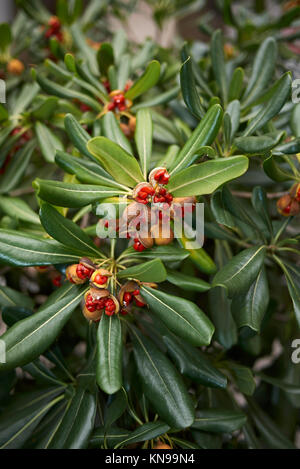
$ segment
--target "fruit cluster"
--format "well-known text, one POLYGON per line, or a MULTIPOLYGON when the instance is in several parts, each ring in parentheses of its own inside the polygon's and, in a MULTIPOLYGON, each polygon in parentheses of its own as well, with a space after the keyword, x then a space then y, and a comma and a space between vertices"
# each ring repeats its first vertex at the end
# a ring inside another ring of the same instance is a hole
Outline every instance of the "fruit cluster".
POLYGON ((284 216, 294 216, 299 214, 300 212, 300 183, 297 183, 293 185, 288 194, 286 194, 280 198, 277 202, 277 208, 280 214, 284 216))
POLYGON ((54 37, 60 42, 64 41, 63 40, 63 35, 61 23, 58 17, 54 16, 52 16, 49 20, 47 29, 46 29, 45 33, 45 37, 48 39, 54 37))

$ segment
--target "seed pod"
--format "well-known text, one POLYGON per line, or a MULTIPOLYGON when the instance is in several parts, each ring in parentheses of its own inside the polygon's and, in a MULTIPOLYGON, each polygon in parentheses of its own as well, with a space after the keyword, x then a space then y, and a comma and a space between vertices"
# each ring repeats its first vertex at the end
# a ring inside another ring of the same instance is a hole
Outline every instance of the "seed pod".
POLYGON ((79 278, 76 272, 78 264, 74 264, 69 266, 66 268, 66 277, 69 282, 76 284, 82 284, 86 282, 86 279, 83 279, 79 278))
POLYGON ((86 293, 84 298, 86 302, 87 297, 90 295, 92 296, 93 300, 99 300, 110 296, 110 292, 108 290, 100 288, 89 288, 91 289, 86 293))
POLYGON ((277 208, 280 214, 284 216, 291 216, 296 215, 300 212, 300 208, 299 203, 288 194, 287 194, 283 196, 277 201, 277 208))
POLYGON ((97 322, 101 319, 103 312, 102 310, 98 310, 96 309, 95 311, 91 312, 87 309, 85 305, 84 305, 82 309, 82 312, 86 319, 96 322, 97 322))
POLYGON ((151 185, 155 187, 157 184, 158 183, 156 179, 155 178, 156 173, 161 170, 164 170, 167 175, 167 169, 163 167, 157 167, 152 170, 149 175, 149 181, 151 185))
POLYGON ((154 195, 154 190, 151 184, 147 182, 142 182, 138 184, 137 185, 133 190, 132 195, 135 200, 138 196, 139 198, 139 193, 142 192, 148 193, 149 197, 150 195, 154 195))
POLYGON ((160 220, 158 224, 154 225, 151 229, 151 231, 154 237, 155 244, 158 245, 166 245, 170 244, 173 240, 174 238, 174 234, 172 230, 169 226, 164 227, 164 226, 160 220))
POLYGON ((8 62, 7 67, 7 71, 12 74, 16 75, 20 75, 23 73, 24 69, 24 65, 20 60, 16 59, 12 59, 8 62))
POLYGON ((295 198, 299 203, 300 201, 300 183, 295 183, 297 184, 294 184, 289 192, 289 195, 293 198, 295 198))
POLYGON ((128 281, 120 288, 119 295, 118 294, 119 301, 121 305, 123 304, 124 294, 127 292, 132 293, 136 290, 139 289, 139 283, 138 283, 134 281, 128 281))
POLYGON ((112 276, 111 272, 110 272, 105 269, 96 269, 93 273, 90 279, 92 285, 97 288, 106 289, 108 285, 108 278, 112 276))
POLYGON ((154 239, 152 238, 150 232, 147 237, 143 237, 139 236, 138 237, 139 240, 146 249, 152 248, 154 243, 154 239))
POLYGON ((88 258, 86 257, 84 257, 80 259, 79 263, 92 270, 96 270, 97 266, 88 258))
POLYGON ((154 449, 167 449, 172 450, 171 446, 170 446, 167 444, 163 443, 160 441, 158 441, 156 445, 155 444, 154 449))

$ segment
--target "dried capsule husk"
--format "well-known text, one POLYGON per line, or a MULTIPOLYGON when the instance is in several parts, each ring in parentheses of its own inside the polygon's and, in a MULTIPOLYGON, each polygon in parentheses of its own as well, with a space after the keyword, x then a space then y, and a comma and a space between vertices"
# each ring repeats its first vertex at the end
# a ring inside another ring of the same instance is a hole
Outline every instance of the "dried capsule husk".
POLYGON ((154 187, 158 184, 154 177, 157 172, 157 171, 161 170, 165 170, 167 173, 167 169, 164 167, 156 167, 150 172, 149 176, 148 180, 149 179, 150 184, 154 187))
POLYGON ((137 202, 133 202, 127 206, 124 210, 121 219, 122 224, 126 223, 130 223, 130 222, 138 217, 142 219, 143 221, 148 222, 151 220, 151 210, 148 206, 141 204, 137 202))
POLYGON ((148 249, 153 247, 154 241, 153 237, 152 237, 150 232, 149 232, 147 237, 141 237, 139 234, 138 237, 139 240, 145 248, 148 249))
POLYGON ((283 196, 277 201, 277 208, 280 214, 284 216, 290 216, 297 215, 300 211, 300 207, 298 202, 288 194, 287 194, 283 196))
POLYGON ((82 312, 86 319, 96 322, 97 322, 101 319, 103 312, 103 310, 96 310, 92 312, 91 312, 87 309, 85 305, 84 305, 82 309, 82 312))
POLYGON ((84 257, 80 259, 79 263, 92 270, 96 270, 97 266, 88 258, 86 257, 84 257))
POLYGON ((186 197, 182 197, 174 198, 171 205, 170 212, 171 217, 174 218, 177 214, 177 216, 181 216, 182 214, 182 208, 184 208, 184 205, 187 204, 195 205, 197 201, 196 197, 194 196, 188 196, 186 197))
POLYGON ((113 300, 116 307, 114 314, 118 314, 120 310, 120 304, 118 300, 114 295, 110 294, 109 298, 111 298, 113 300))
POLYGON ((91 295, 94 301, 102 299, 110 296, 110 292, 106 289, 98 288, 91 287, 85 295, 84 299, 86 300, 89 295, 91 295))
POLYGON ((101 268, 95 270, 90 278, 90 281, 91 285, 97 288, 104 289, 106 289, 108 285, 109 281, 109 279, 112 275, 113 274, 109 271, 105 269, 101 269, 101 268), (104 278, 106 277, 107 279, 104 283, 100 284, 96 282, 95 281, 95 280, 98 275, 99 275, 104 278))
POLYGON ((66 277, 69 282, 76 284, 82 284, 86 282, 88 280, 86 279, 82 279, 77 276, 77 268, 78 264, 74 264, 69 266, 66 268, 66 277))

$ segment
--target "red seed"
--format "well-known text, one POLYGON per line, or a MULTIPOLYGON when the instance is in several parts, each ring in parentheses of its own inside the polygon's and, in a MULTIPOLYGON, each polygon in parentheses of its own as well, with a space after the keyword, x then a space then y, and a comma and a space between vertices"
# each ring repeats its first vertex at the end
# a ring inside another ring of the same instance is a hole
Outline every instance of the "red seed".
POLYGON ((99 285, 102 285, 106 283, 108 279, 108 277, 106 276, 102 276, 104 275, 97 274, 93 280, 93 282, 99 285))

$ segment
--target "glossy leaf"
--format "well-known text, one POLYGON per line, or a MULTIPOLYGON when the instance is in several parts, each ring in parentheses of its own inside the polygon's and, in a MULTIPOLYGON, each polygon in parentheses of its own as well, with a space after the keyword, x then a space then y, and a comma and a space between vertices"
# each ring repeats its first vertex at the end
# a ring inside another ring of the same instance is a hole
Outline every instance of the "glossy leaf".
POLYGON ((186 44, 181 51, 181 56, 183 63, 180 72, 180 78, 182 93, 184 101, 188 108, 196 118, 200 119, 203 117, 204 113, 203 107, 201 103, 201 100, 196 87, 193 71, 192 60, 188 53, 186 44))
POLYGON ((129 187, 133 187, 144 180, 140 167, 136 159, 117 144, 109 140, 105 137, 95 137, 88 142, 87 147, 90 152, 96 157, 103 166, 105 170, 111 174, 117 182, 128 185, 129 187))
POLYGON ((139 96, 143 94, 155 85, 159 79, 160 75, 160 65, 158 61, 152 60, 148 65, 144 73, 133 85, 126 93, 125 96, 127 99, 134 100, 139 96))
POLYGON ((54 162, 56 150, 63 150, 63 146, 61 142, 57 136, 45 125, 41 122, 37 122, 35 125, 35 130, 39 146, 46 161, 49 162, 54 162))
POLYGON ((172 194, 176 197, 195 195, 209 194, 213 192, 224 183, 236 178, 245 173, 248 167, 248 161, 247 157, 240 155, 241 156, 236 156, 209 161, 202 163, 198 165, 194 165, 175 174, 170 180, 168 188, 172 194))
POLYGON ((120 319, 116 316, 108 316, 103 313, 98 330, 97 337, 98 345, 97 368, 97 382, 101 389, 108 394, 114 394, 121 388, 122 384, 122 332, 120 319))
POLYGON ((32 361, 45 351, 54 341, 61 330, 70 317, 72 313, 82 300, 84 294, 87 290, 87 286, 78 286, 66 284, 51 295, 37 313, 17 323, 9 329, 5 334, 1 336, 1 340, 5 343, 6 349, 6 363, 0 364, 0 371, 11 369, 17 366, 21 366, 32 361))
POLYGON ((66 183, 57 181, 37 179, 32 183, 35 189, 38 197, 51 204, 63 207, 74 207, 76 208, 85 206, 98 201, 107 197, 111 197, 119 195, 124 195, 128 194, 126 191, 110 187, 94 185, 86 185, 70 183, 66 183))
POLYGON ((38 216, 23 199, 15 197, 10 197, 0 196, 0 207, 2 211, 8 215, 12 215, 18 219, 24 221, 28 223, 41 224, 38 216))
POLYGON ((203 292, 207 291, 211 288, 209 283, 199 278, 193 277, 189 275, 186 275, 180 272, 172 271, 169 270, 167 274, 167 281, 187 291, 203 292))
MULTIPOLYGON (((223 114, 222 108, 217 104, 210 108, 198 125, 179 153, 174 163, 171 167, 170 175, 174 174, 192 164, 196 157, 199 149, 204 146, 211 145, 213 142, 218 132, 221 125, 223 114)), ((173 175, 171 181, 174 177, 173 175)))
POLYGON ((228 293, 228 296, 231 297, 244 292, 248 289, 255 279, 263 264, 266 253, 266 246, 261 246, 259 247, 253 247, 245 249, 231 259, 214 277, 212 285, 225 287, 228 293))
POLYGON ((136 122, 135 141, 137 149, 139 156, 140 163, 143 175, 145 180, 147 180, 147 176, 150 165, 150 162, 152 154, 152 145, 153 127, 151 113, 148 109, 142 109, 137 112, 136 118, 136 122))
POLYGON ((164 266, 160 259, 157 258, 150 261, 131 267, 121 270, 118 274, 118 278, 123 279, 121 278, 128 279, 136 279, 142 282, 153 282, 153 281, 157 283, 162 282, 166 280, 167 274, 164 266))
POLYGON ((212 409, 202 410, 197 412, 195 420, 192 426, 193 430, 194 429, 216 433, 230 433, 239 429, 246 423, 247 419, 246 415, 242 412, 238 411, 223 409, 212 409))
POLYGON ((192 302, 166 293, 143 286, 141 289, 141 295, 147 303, 151 311, 159 317, 166 325, 169 329, 177 335, 183 338, 192 344, 200 346, 209 344, 214 330, 213 325, 205 314, 192 302))
POLYGON ((185 428, 190 426, 194 420, 194 411, 192 401, 187 391, 180 375, 174 368, 170 362, 154 345, 150 340, 145 337, 135 328, 132 325, 130 329, 134 346, 134 355, 140 378, 142 382, 145 394, 161 418, 172 428, 185 428))

